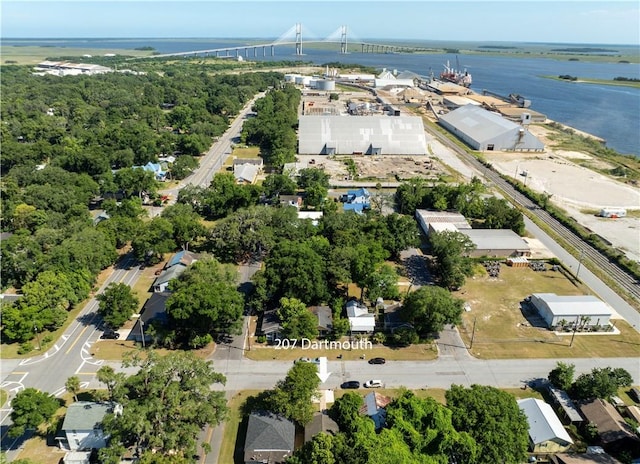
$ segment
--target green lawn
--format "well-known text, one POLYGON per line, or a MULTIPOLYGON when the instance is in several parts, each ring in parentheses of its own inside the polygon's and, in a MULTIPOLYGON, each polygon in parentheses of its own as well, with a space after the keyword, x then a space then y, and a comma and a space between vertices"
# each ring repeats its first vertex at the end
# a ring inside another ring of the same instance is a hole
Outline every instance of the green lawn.
POLYGON ((153 52, 147 51, 120 49, 103 49, 81 48, 53 47, 31 46, 12 46, 4 45, 0 47, 0 54, 2 57, 2 65, 10 64, 29 65, 34 65, 49 58, 74 56, 81 57, 84 55, 91 55, 97 57, 101 57, 108 53, 113 53, 117 55, 136 56, 150 56, 153 52))

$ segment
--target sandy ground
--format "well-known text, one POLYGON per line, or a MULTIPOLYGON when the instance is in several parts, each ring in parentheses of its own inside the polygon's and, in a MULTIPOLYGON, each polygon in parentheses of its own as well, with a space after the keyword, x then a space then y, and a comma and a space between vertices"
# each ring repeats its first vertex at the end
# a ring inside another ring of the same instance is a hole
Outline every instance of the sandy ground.
MULTIPOLYGON (((552 202, 564 209, 581 224, 608 240, 616 247, 622 250, 632 259, 640 262, 640 219, 636 217, 608 219, 594 215, 605 207, 623 207, 629 211, 640 210, 640 189, 617 181, 577 164, 578 160, 593 159, 583 153, 549 150, 545 153, 527 154, 501 153, 485 153, 486 159, 491 162, 496 169, 502 173, 518 179, 537 192, 550 194, 552 202)), ((534 134, 543 138, 543 134, 534 134)))

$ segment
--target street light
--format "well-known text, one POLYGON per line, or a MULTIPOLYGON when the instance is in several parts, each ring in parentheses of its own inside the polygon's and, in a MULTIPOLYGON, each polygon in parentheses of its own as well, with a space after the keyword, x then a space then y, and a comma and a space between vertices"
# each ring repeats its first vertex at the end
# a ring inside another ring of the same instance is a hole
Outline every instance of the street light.
POLYGON ((38 350, 42 351, 41 350, 41 346, 38 329, 36 324, 34 322, 34 329, 38 343, 38 350))

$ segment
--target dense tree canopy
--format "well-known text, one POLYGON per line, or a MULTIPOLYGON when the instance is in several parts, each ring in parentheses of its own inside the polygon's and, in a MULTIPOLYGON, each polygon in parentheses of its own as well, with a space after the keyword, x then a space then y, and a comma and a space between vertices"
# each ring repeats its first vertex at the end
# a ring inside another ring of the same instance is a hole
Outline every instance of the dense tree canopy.
POLYGON ((572 387, 572 393, 576 398, 581 399, 601 398, 608 399, 617 394, 618 389, 621 387, 631 386, 633 379, 629 372, 622 368, 615 368, 607 367, 605 368, 595 368, 589 373, 582 374, 577 377, 572 387))
POLYGON ((449 289, 457 289, 463 286, 467 276, 471 276, 473 272, 473 261, 467 256, 475 246, 468 237, 459 232, 443 231, 445 232, 434 232, 429 235, 429 241, 431 245, 431 252, 435 259, 433 264, 434 270, 438 283, 443 287, 449 289))
POLYGON ((563 390, 568 391, 573 383, 575 372, 575 365, 562 362, 557 362, 556 366, 553 370, 549 372, 548 379, 551 384, 556 388, 563 390))
POLYGON ((12 411, 11 416, 12 425, 9 431, 10 437, 19 437, 28 429, 36 429, 41 425, 49 422, 57 410, 60 406, 60 402, 52 395, 33 388, 27 388, 17 393, 11 402, 12 411))
POLYGON ((104 428, 111 436, 109 447, 100 451, 103 458, 109 458, 105 462, 117 462, 125 448, 132 447, 140 451, 143 456, 154 454, 160 457, 168 457, 175 454, 190 459, 196 451, 197 437, 203 427, 208 424, 215 426, 226 419, 228 411, 223 391, 211 391, 211 384, 224 384, 226 380, 222 374, 214 372, 209 361, 203 360, 188 352, 177 352, 161 357, 152 352, 144 360, 135 357, 123 363, 126 367, 139 367, 138 372, 122 381, 123 396, 120 400, 123 405, 122 415, 108 415, 103 422, 104 428))
POLYGON ((103 293, 99 294, 96 298, 99 302, 98 312, 102 315, 105 322, 114 328, 120 328, 133 315, 139 304, 138 298, 132 292, 132 288, 123 283, 117 283, 113 282, 105 289, 103 293))
POLYGON ((454 428, 460 432, 467 432, 476 442, 478 447, 477 464, 493 464, 498 462, 508 464, 518 464, 525 461, 529 442, 527 418, 512 395, 493 387, 476 385, 466 388, 454 384, 445 394, 447 407, 452 411, 452 421, 454 428))
POLYGON ((313 339, 318 336, 318 322, 316 317, 309 311, 304 303, 295 298, 290 298, 282 297, 279 303, 278 315, 281 321, 282 329, 282 334, 285 338, 298 340, 302 338, 313 339))
POLYGON ((424 286, 408 294, 404 300, 401 310, 402 318, 413 325, 417 332, 424 335, 431 334, 441 331, 447 323, 455 325, 460 323, 462 314, 464 301, 460 299, 453 297, 450 292, 442 288, 434 286, 424 286))
POLYGON ((303 362, 295 364, 288 372, 285 379, 279 381, 274 389, 267 396, 267 405, 269 410, 282 415, 296 422, 301 425, 304 425, 311 421, 315 409, 312 400, 317 393, 317 389, 320 383, 320 379, 317 375, 316 365, 312 363, 303 362))

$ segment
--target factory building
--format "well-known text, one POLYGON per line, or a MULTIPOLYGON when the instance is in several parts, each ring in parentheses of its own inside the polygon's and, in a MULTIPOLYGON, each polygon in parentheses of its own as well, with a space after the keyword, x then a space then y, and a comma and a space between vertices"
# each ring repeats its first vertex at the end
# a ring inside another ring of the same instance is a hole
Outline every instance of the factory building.
POLYGON ((310 116, 304 115, 299 118, 299 154, 318 155, 350 154, 371 155, 426 155, 428 151, 422 118, 414 116, 379 117, 371 116, 310 116))
POLYGON ((544 144, 527 130, 526 125, 531 120, 527 117, 527 113, 523 113, 523 125, 517 124, 504 118, 497 114, 473 105, 466 105, 440 117, 441 125, 466 143, 475 150, 484 151, 544 151, 544 144))
POLYGON ((553 328, 559 326, 571 326, 575 325, 588 327, 608 325, 613 312, 606 304, 596 297, 591 295, 558 295, 551 293, 540 293, 531 295, 530 301, 544 320, 549 328, 553 328))

